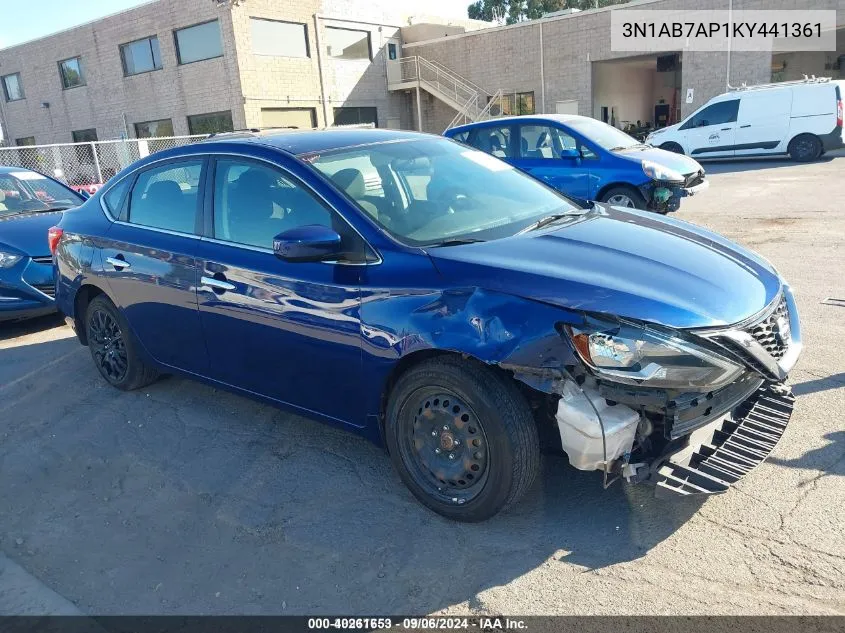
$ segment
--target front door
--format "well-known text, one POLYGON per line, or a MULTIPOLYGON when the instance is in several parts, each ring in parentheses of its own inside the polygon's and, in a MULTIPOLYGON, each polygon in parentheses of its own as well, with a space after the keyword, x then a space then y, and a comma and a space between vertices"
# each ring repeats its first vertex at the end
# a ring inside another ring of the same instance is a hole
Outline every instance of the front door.
POLYGON ((206 213, 212 219, 208 237, 200 241, 197 284, 200 316, 210 356, 211 378, 302 409, 356 425, 364 424, 361 395, 360 267, 339 262, 293 263, 280 260, 272 253, 273 236, 297 226, 319 224, 339 228, 340 219, 295 178, 275 166, 242 158, 219 158, 214 169, 213 199, 207 204, 206 213))
POLYGON ((684 138, 684 147, 688 154, 694 158, 701 158, 732 157, 735 152, 735 141, 737 114, 739 105, 739 99, 721 101, 707 106, 692 116, 681 126, 680 130, 684 138))
POLYGON ((516 156, 512 162, 515 166, 548 185, 568 195, 586 199, 589 198, 589 168, 582 159, 579 142, 564 130, 547 124, 528 124, 518 126, 517 135, 516 156))
POLYGON ((200 328, 195 288, 196 268, 196 249, 199 241, 198 224, 202 202, 201 185, 203 181, 205 160, 200 157, 172 161, 144 170, 138 175, 130 192, 112 211, 120 216, 120 221, 113 223, 103 240, 101 251, 103 273, 113 297, 146 351, 156 360, 166 365, 204 375, 208 367, 205 343, 200 328))

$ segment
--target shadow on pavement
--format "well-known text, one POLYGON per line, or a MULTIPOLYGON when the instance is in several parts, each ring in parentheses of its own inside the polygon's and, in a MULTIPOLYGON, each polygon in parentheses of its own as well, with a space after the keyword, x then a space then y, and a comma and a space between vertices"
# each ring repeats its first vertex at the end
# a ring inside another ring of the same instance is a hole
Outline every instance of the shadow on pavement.
POLYGON ((794 394, 797 396, 833 389, 845 388, 845 372, 825 377, 816 378, 816 379, 793 385, 792 389, 794 394))
POLYGON ((845 476, 845 431, 834 431, 823 436, 829 443, 822 447, 808 451, 800 457, 792 459, 769 458, 772 463, 792 468, 821 471, 821 475, 832 475, 845 476))
MULTIPOLYGON (((71 354, 49 372, 21 380, 0 392, 0 456, 4 482, 0 492, 0 549, 87 613, 257 613, 427 613, 466 601, 478 607, 478 593, 509 582, 541 566, 566 564, 556 573, 595 569, 637 559, 671 535, 699 509, 701 501, 666 502, 655 499, 650 488, 616 484, 603 492, 599 475, 574 470, 563 455, 544 456, 540 479, 519 505, 483 524, 458 524, 443 519, 422 507, 402 485, 383 450, 348 433, 179 377, 155 383, 142 391, 123 393, 105 385, 86 354, 71 354)), ((49 357, 61 340, 38 344, 49 357)), ((0 365, 13 350, 0 349, 0 365)))
POLYGON ((0 341, 3 341, 49 329, 59 326, 63 323, 63 317, 58 314, 53 314, 35 318, 12 322, 0 323, 0 341))

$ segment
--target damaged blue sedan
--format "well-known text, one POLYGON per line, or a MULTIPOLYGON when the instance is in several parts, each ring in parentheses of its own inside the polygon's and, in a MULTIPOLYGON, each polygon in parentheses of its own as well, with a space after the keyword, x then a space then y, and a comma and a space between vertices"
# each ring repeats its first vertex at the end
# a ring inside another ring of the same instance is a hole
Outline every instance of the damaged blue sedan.
POLYGON ((386 447, 399 476, 423 505, 460 522, 486 520, 525 495, 538 474, 541 449, 563 450, 574 468, 597 471, 606 485, 615 480, 652 484, 660 495, 720 494, 768 456, 785 431, 794 401, 784 382, 801 351, 800 325, 791 289, 765 259, 698 226, 641 211, 595 203, 587 209, 494 157, 440 137, 384 130, 341 129, 310 132, 222 134, 202 143, 154 154, 121 172, 79 209, 49 231, 57 263, 56 301, 105 380, 123 391, 143 387, 164 373, 186 376, 350 429, 386 447))

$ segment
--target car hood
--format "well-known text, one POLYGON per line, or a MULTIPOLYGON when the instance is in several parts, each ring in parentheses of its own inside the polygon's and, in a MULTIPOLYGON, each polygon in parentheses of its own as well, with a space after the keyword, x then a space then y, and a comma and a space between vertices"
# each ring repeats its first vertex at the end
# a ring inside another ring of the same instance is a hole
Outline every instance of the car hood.
POLYGON ((23 213, 8 215, 0 215, 0 245, 6 245, 22 253, 32 256, 46 256, 50 254, 47 238, 48 229, 58 223, 61 219, 63 211, 52 212, 23 213))
POLYGON ((638 161, 649 160, 676 171, 685 176, 702 170, 702 166, 695 160, 687 156, 653 147, 636 146, 630 149, 618 150, 613 153, 618 156, 638 161))
POLYGON ((574 218, 560 228, 541 229, 501 240, 432 249, 428 251, 439 271, 454 284, 477 286, 571 309, 610 314, 680 328, 712 327, 735 323, 745 319, 766 307, 780 293, 781 281, 777 273, 766 260, 718 235, 689 223, 648 213, 597 204, 588 214, 574 218))

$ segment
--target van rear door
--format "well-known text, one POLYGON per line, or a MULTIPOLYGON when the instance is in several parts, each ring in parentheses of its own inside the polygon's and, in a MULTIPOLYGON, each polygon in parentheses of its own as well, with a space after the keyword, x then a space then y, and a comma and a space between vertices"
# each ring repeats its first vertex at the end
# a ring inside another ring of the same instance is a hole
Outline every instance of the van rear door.
POLYGON ((742 94, 735 133, 735 157, 743 156, 785 153, 787 147, 793 96, 793 90, 788 88, 751 90, 742 94))

